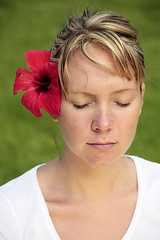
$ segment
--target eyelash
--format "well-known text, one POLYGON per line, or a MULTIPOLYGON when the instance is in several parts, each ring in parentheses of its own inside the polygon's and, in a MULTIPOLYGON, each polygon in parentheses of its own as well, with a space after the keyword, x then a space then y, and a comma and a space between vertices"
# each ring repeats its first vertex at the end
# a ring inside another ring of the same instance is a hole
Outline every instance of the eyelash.
MULTIPOLYGON (((123 108, 127 107, 131 104, 129 103, 125 103, 123 104, 119 102, 116 102, 117 105, 123 108)), ((74 104, 73 106, 77 109, 82 109, 86 107, 87 105, 88 107, 88 104, 80 105, 78 105, 74 104)))
POLYGON ((123 104, 119 102, 116 102, 117 105, 121 107, 127 107, 131 104, 129 103, 125 103, 123 104))
POLYGON ((74 104, 73 106, 77 109, 82 109, 84 108, 89 104, 79 105, 74 104))

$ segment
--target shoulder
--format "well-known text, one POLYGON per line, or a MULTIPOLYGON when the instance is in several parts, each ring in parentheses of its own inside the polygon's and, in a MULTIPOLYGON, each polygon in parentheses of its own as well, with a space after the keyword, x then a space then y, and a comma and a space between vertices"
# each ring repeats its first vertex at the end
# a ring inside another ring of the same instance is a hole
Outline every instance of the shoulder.
POLYGON ((142 168, 143 168, 143 172, 145 173, 145 172, 150 175, 154 174, 158 174, 159 176, 160 172, 160 163, 155 162, 148 160, 145 159, 137 156, 133 156, 129 155, 128 157, 130 157, 134 162, 137 168, 137 171, 142 168))
POLYGON ((137 176, 139 184, 139 188, 140 187, 142 191, 146 192, 147 195, 151 197, 151 195, 156 197, 157 200, 160 201, 160 164, 155 162, 152 162, 142 158, 135 156, 130 156, 133 160, 135 163, 137 171, 137 176))
POLYGON ((160 165, 159 163, 150 161, 136 156, 127 156, 130 157, 134 162, 136 167, 137 173, 138 182, 139 182, 141 187, 142 185, 144 190, 145 188, 148 192, 150 189, 150 191, 154 190, 159 197, 160 199, 160 165))
POLYGON ((30 213, 29 212, 33 211, 33 204, 35 207, 36 203, 34 201, 34 197, 36 190, 36 171, 38 167, 38 166, 28 171, 19 177, 12 180, 5 184, 0 187, 0 236, 3 236, 5 240, 6 239, 16 239, 16 240, 20 239, 21 231, 23 228, 26 220, 27 212, 30 213))
POLYGON ((22 175, 8 182, 0 187, 0 196, 2 195, 6 197, 6 198, 13 199, 15 196, 16 198, 19 197, 21 195, 22 195, 28 191, 26 190, 30 190, 34 183, 36 178, 36 172, 39 166, 39 165, 35 167, 26 172, 22 175))
POLYGON ((160 239, 156 237, 159 236, 160 230, 160 217, 159 215, 160 209, 160 164, 158 163, 149 161, 145 159, 134 156, 130 156, 133 160, 135 163, 137 169, 138 189, 138 201, 136 213, 138 217, 137 224, 137 228, 141 228, 140 232, 146 231, 145 232, 147 235, 148 239, 150 239, 149 236, 154 235, 153 240, 156 235, 155 239, 160 239))

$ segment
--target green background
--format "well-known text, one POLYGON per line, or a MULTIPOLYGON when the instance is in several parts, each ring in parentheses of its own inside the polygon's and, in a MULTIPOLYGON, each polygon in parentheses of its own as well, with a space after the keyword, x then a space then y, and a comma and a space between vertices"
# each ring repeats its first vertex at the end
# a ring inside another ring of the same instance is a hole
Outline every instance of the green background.
POLYGON ((160 122, 159 106, 160 100, 160 4, 159 0, 136 0, 132 1, 126 0, 114 0, 110 1, 102 0, 89 1, 74 0, 46 0, 42 1, 34 0, 0 0, 0 184, 5 182, 21 174, 35 165, 49 161, 59 155, 62 151, 63 144, 59 133, 58 124, 52 122, 48 114, 44 113, 43 118, 36 118, 26 109, 22 106, 21 101, 22 92, 13 97, 13 87, 16 70, 20 67, 26 68, 24 52, 33 49, 49 50, 57 34, 63 26, 68 16, 74 13, 82 14, 84 8, 88 7, 94 10, 100 10, 115 11, 130 19, 131 24, 138 29, 140 38, 141 45, 144 51, 146 62, 146 89, 144 105, 134 142, 128 153, 141 156, 152 161, 160 162, 159 153, 160 146, 159 142, 160 130, 159 126, 160 122))

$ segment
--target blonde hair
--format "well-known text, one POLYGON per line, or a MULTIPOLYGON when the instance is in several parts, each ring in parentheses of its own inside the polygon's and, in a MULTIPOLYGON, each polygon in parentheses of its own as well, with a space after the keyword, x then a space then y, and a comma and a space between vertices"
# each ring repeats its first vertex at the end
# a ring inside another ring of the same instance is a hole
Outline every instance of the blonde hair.
POLYGON ((130 66, 134 71, 137 82, 140 86, 143 81, 145 77, 144 63, 144 59, 143 52, 139 44, 137 31, 130 25, 128 20, 114 12, 103 12, 99 11, 92 13, 87 9, 85 9, 82 17, 73 16, 69 18, 64 28, 61 30, 51 48, 52 53, 51 57, 51 61, 58 61, 59 67, 59 78, 62 89, 66 94, 65 84, 64 80, 68 62, 69 59, 75 51, 75 50, 80 49, 85 55, 87 57, 94 62, 96 61, 88 55, 86 51, 86 47, 88 44, 95 43, 101 44, 111 50, 113 57, 119 73, 121 76, 126 77, 130 80, 131 78, 130 66))

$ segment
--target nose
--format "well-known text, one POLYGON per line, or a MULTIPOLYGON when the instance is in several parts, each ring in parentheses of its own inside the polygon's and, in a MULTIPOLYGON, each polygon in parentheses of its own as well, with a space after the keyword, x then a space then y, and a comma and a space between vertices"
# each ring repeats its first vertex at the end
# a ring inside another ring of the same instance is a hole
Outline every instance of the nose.
POLYGON ((110 131, 113 127, 113 120, 112 116, 110 112, 106 110, 102 110, 102 112, 97 112, 96 115, 92 121, 92 126, 91 126, 93 131, 100 132, 105 132, 110 131))

